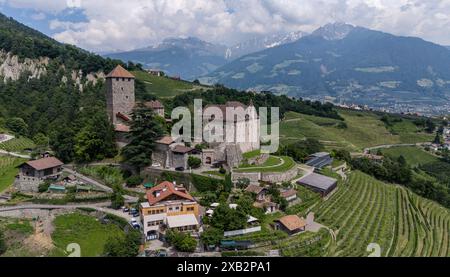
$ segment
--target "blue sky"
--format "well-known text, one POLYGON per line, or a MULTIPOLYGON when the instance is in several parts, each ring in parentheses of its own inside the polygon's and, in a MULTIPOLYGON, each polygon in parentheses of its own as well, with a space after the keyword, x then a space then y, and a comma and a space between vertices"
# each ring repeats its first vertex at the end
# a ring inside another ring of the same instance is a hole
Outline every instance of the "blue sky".
POLYGON ((450 0, 264 0, 123 0, 0 0, 1 12, 62 42, 74 44, 85 49, 97 52, 108 52, 138 48, 156 44, 168 37, 194 36, 209 42, 231 45, 255 37, 295 31, 311 32, 317 28, 331 22, 345 22, 398 35, 415 36, 444 45, 450 45, 450 0))
POLYGON ((64 20, 74 22, 83 22, 88 20, 81 9, 67 9, 57 13, 48 12, 44 12, 37 10, 33 8, 16 8, 6 4, 2 4, 0 7, 0 12, 6 15, 12 17, 18 21, 39 31, 49 36, 53 36, 58 30, 51 30, 49 22, 53 20, 64 20))

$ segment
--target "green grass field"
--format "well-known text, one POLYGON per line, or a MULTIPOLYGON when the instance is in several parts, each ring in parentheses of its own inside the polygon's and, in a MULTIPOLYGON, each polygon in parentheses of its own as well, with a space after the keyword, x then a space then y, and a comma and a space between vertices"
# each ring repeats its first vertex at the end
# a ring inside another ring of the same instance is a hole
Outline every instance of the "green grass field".
POLYGON ((32 140, 29 139, 24 137, 20 137, 22 138, 15 138, 13 139, 0 144, 0 149, 10 152, 17 152, 21 153, 22 152, 26 149, 32 149, 36 147, 32 140))
POLYGON ((55 230, 52 234, 53 241, 57 249, 53 255, 58 256, 64 255, 63 252, 70 243, 78 243, 81 247, 81 257, 94 257, 102 255, 105 244, 110 237, 119 237, 124 235, 124 232, 117 226, 113 224, 101 224, 96 218, 78 213, 72 213, 74 214, 59 215, 54 221, 55 230))
POLYGON ((198 85, 185 81, 172 80, 170 78, 154 76, 142 71, 135 71, 131 72, 136 76, 136 78, 144 83, 148 92, 157 97, 162 98, 170 98, 188 91, 199 89, 207 89, 207 87, 198 85))
POLYGON ((24 159, 17 158, 6 156, 0 156, 0 193, 7 189, 8 187, 12 185, 18 172, 18 170, 16 167, 25 161, 24 159))
POLYGON ((262 165, 256 166, 244 166, 239 168, 234 171, 239 172, 284 172, 289 170, 293 168, 296 164, 294 160, 292 158, 288 157, 278 157, 272 156, 262 165))
POLYGON ((316 220, 334 230, 337 240, 329 246, 326 256, 368 256, 366 249, 370 243, 380 244, 382 256, 450 256, 450 211, 433 202, 419 197, 403 187, 382 183, 365 174, 359 172, 355 172, 350 175, 348 182, 340 186, 337 192, 326 201, 315 207, 316 220))
POLYGON ((425 164, 439 161, 439 158, 433 155, 418 147, 395 147, 383 149, 381 151, 383 155, 387 155, 395 158, 400 156, 404 157, 409 165, 413 166, 417 166, 425 164))
POLYGON ((435 135, 422 133, 412 122, 405 119, 401 122, 397 123, 389 130, 376 114, 367 112, 339 110, 340 115, 344 118, 347 128, 343 128, 339 125, 340 121, 333 119, 300 114, 291 112, 287 113, 285 118, 280 125, 280 140, 285 143, 294 142, 300 139, 313 138, 322 142, 328 149, 339 148, 343 148, 352 151, 357 151, 367 147, 389 144, 407 143, 411 143, 431 141, 435 135), (392 129, 396 130, 393 133, 392 129))

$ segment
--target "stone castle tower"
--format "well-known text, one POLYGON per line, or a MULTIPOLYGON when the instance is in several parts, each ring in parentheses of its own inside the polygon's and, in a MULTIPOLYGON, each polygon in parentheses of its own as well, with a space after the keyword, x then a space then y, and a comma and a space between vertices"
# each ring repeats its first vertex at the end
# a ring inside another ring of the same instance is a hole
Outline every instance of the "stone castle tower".
POLYGON ((135 105, 135 77, 120 65, 119 65, 106 76, 106 87, 107 109, 109 119, 116 128, 120 125, 126 124, 127 122, 131 120, 131 114, 135 105))

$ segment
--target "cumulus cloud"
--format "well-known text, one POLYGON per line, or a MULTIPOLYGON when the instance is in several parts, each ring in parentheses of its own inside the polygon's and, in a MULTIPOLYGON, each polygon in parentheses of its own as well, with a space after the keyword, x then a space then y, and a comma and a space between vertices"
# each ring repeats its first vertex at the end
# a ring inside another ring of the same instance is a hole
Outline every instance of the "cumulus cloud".
POLYGON ((62 16, 49 22, 49 27, 53 30, 55 38, 61 41, 74 44, 90 50, 101 51, 125 50, 155 44, 168 37, 187 36, 195 36, 207 41, 231 45, 254 36, 299 30, 310 32, 326 23, 339 21, 401 35, 416 36, 439 43, 450 45, 450 0, 433 1, 411 0, 243 0, 133 0, 122 1, 98 0, 0 0, 0 3, 5 3, 13 7, 30 9, 42 13, 62 14, 72 9, 80 10, 86 18, 83 22, 73 21, 62 16))

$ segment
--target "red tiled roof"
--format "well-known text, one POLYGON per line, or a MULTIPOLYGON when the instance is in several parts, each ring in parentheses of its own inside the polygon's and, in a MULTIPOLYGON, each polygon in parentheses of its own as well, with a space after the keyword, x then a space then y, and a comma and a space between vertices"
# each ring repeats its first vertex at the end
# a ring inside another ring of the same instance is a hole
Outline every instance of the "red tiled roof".
POLYGON ((193 197, 183 188, 176 188, 174 184, 170 182, 166 181, 165 181, 149 190, 147 193, 147 198, 150 205, 153 205, 162 201, 168 197, 172 195, 176 195, 187 200, 194 201, 195 201, 193 197))
POLYGON ((172 152, 184 154, 188 153, 194 150, 194 148, 184 146, 180 145, 176 145, 172 150, 172 152))
POLYGON ((302 218, 301 218, 296 215, 287 215, 289 216, 282 217, 279 221, 282 225, 286 227, 289 231, 293 231, 304 227, 306 226, 306 221, 302 218))
POLYGON ((169 145, 175 142, 175 140, 170 136, 165 136, 155 142, 161 144, 169 145))
POLYGON ((262 187, 257 185, 249 185, 245 190, 245 191, 253 193, 258 194, 264 190, 266 189, 262 187))
POLYGON ((125 69, 120 65, 119 65, 107 75, 106 78, 135 78, 135 76, 130 73, 130 72, 125 69))
POLYGON ((63 165, 64 163, 54 157, 48 157, 50 158, 45 158, 37 160, 31 161, 24 163, 39 171, 42 170, 58 167, 63 165))
POLYGON ((155 109, 159 109, 164 108, 164 107, 160 101, 156 100, 154 101, 149 101, 144 103, 145 106, 149 108, 155 109))
POLYGON ((283 191, 282 190, 281 195, 283 198, 287 198, 293 196, 297 194, 297 191, 293 189, 288 189, 290 190, 283 191))
POLYGON ((130 127, 126 125, 121 124, 117 124, 116 126, 115 124, 115 131, 120 132, 126 133, 130 132, 130 127))

